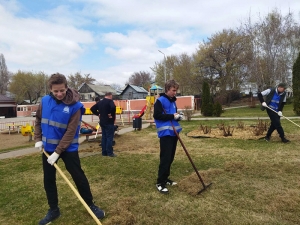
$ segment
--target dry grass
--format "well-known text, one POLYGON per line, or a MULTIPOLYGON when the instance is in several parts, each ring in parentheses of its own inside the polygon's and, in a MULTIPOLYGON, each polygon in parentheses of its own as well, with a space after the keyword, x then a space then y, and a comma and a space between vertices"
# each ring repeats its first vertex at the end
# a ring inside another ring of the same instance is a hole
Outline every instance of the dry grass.
MULTIPOLYGON (((155 187, 159 155, 159 141, 153 128, 128 133, 114 137, 117 144, 114 148, 118 158, 101 157, 98 142, 90 142, 82 144, 80 150, 82 166, 90 182, 93 195, 97 205, 101 206, 107 213, 107 217, 102 221, 102 225, 149 224, 172 224, 176 225, 195 224, 215 225, 248 224, 300 224, 300 164, 299 139, 300 131, 284 120, 283 123, 287 136, 292 142, 288 144, 281 143, 276 134, 272 137, 272 141, 268 143, 263 140, 248 140, 228 138, 219 139, 213 138, 191 138, 184 134, 196 129, 200 125, 195 122, 182 122, 184 129, 181 137, 199 172, 206 184, 212 182, 212 186, 199 195, 195 194, 203 187, 179 143, 171 172, 171 177, 178 182, 178 186, 170 187, 169 195, 160 194, 155 187)), ((47 206, 42 184, 42 176, 40 155, 35 155, 0 161, 0 224, 36 224, 39 219, 44 216, 47 206)), ((54 224, 94 224, 94 222, 59 175, 58 182, 60 205, 62 215, 54 224)), ((57 164, 64 170, 63 162, 57 164)), ((217 122, 207 124, 211 126, 216 126, 217 122)))

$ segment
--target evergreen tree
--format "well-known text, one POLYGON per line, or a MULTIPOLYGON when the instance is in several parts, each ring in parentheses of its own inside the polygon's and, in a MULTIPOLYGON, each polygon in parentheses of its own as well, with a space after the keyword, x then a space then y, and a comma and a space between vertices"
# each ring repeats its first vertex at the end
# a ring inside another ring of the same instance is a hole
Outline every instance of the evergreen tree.
POLYGON ((222 105, 218 102, 217 102, 213 105, 214 107, 214 111, 213 115, 217 117, 220 117, 223 112, 222 105))
POLYGON ((10 76, 8 71, 7 68, 4 56, 3 54, 0 54, 0 94, 5 94, 5 93, 7 89, 7 87, 9 83, 10 76))
POLYGON ((293 76, 292 80, 293 84, 293 108, 296 115, 300 115, 300 51, 299 54, 296 60, 296 61, 293 66, 293 70, 292 72, 293 76))
POLYGON ((201 112, 203 116, 212 116, 213 114, 213 105, 211 101, 210 92, 209 84, 207 82, 203 82, 202 91, 202 99, 201 112))

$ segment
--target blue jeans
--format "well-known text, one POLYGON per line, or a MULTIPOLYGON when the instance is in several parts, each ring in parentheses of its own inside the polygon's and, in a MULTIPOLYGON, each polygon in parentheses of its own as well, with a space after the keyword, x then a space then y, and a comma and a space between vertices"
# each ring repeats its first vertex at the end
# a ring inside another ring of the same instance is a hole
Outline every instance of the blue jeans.
POLYGON ((106 125, 102 125, 101 127, 102 131, 102 140, 101 144, 102 148, 102 155, 107 156, 113 155, 113 146, 112 148, 113 142, 114 133, 115 131, 114 124, 110 124, 106 125))

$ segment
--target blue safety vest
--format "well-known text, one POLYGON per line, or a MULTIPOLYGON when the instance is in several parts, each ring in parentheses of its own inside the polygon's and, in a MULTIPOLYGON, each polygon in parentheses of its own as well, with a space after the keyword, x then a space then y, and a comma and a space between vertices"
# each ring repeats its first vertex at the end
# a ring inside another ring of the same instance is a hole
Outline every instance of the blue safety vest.
MULTIPOLYGON (((175 132, 174 131, 170 120, 165 121, 161 120, 156 120, 155 118, 156 129, 157 127, 157 133, 159 138, 166 136, 176 136, 175 132)), ((165 109, 167 115, 168 114, 172 114, 176 113, 176 102, 170 102, 169 99, 163 96, 162 96, 157 99, 157 100, 161 102, 164 109, 165 109)), ((179 121, 177 121, 173 119, 172 122, 178 134, 181 130, 182 130, 182 128, 178 122, 179 121)))
POLYGON ((278 109, 280 105, 281 105, 286 93, 284 92, 279 94, 276 90, 276 89, 271 90, 271 91, 267 97, 269 97, 269 99, 266 99, 266 102, 270 108, 271 108, 277 112, 278 112, 278 109), (270 98, 269 96, 270 94, 270 98))
MULTIPOLYGON (((44 147, 47 152, 54 152, 57 146, 64 135, 67 129, 68 124, 71 117, 79 110, 81 110, 81 114, 83 114, 85 110, 82 103, 78 102, 72 105, 67 105, 63 103, 57 104, 54 98, 48 95, 42 98, 42 116, 41 120, 42 138, 43 143, 44 147)), ((80 119, 74 138, 69 146, 65 151, 70 152, 78 151, 79 142, 78 141, 79 137, 79 133, 81 118, 80 119)))

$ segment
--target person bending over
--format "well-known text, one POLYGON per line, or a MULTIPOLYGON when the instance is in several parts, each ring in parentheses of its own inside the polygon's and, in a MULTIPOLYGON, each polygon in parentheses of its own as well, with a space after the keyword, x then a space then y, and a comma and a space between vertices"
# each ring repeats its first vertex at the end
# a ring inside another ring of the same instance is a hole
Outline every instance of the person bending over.
POLYGON ((286 102, 286 94, 285 90, 287 86, 285 83, 280 83, 279 85, 273 88, 267 89, 260 93, 258 93, 258 97, 262 105, 262 110, 266 110, 271 122, 270 126, 264 139, 269 142, 272 134, 274 130, 278 130, 277 131, 283 143, 287 143, 290 142, 285 136, 284 131, 281 125, 280 118, 282 115, 283 108, 286 102), (264 98, 263 96, 265 96, 265 100, 264 98))

